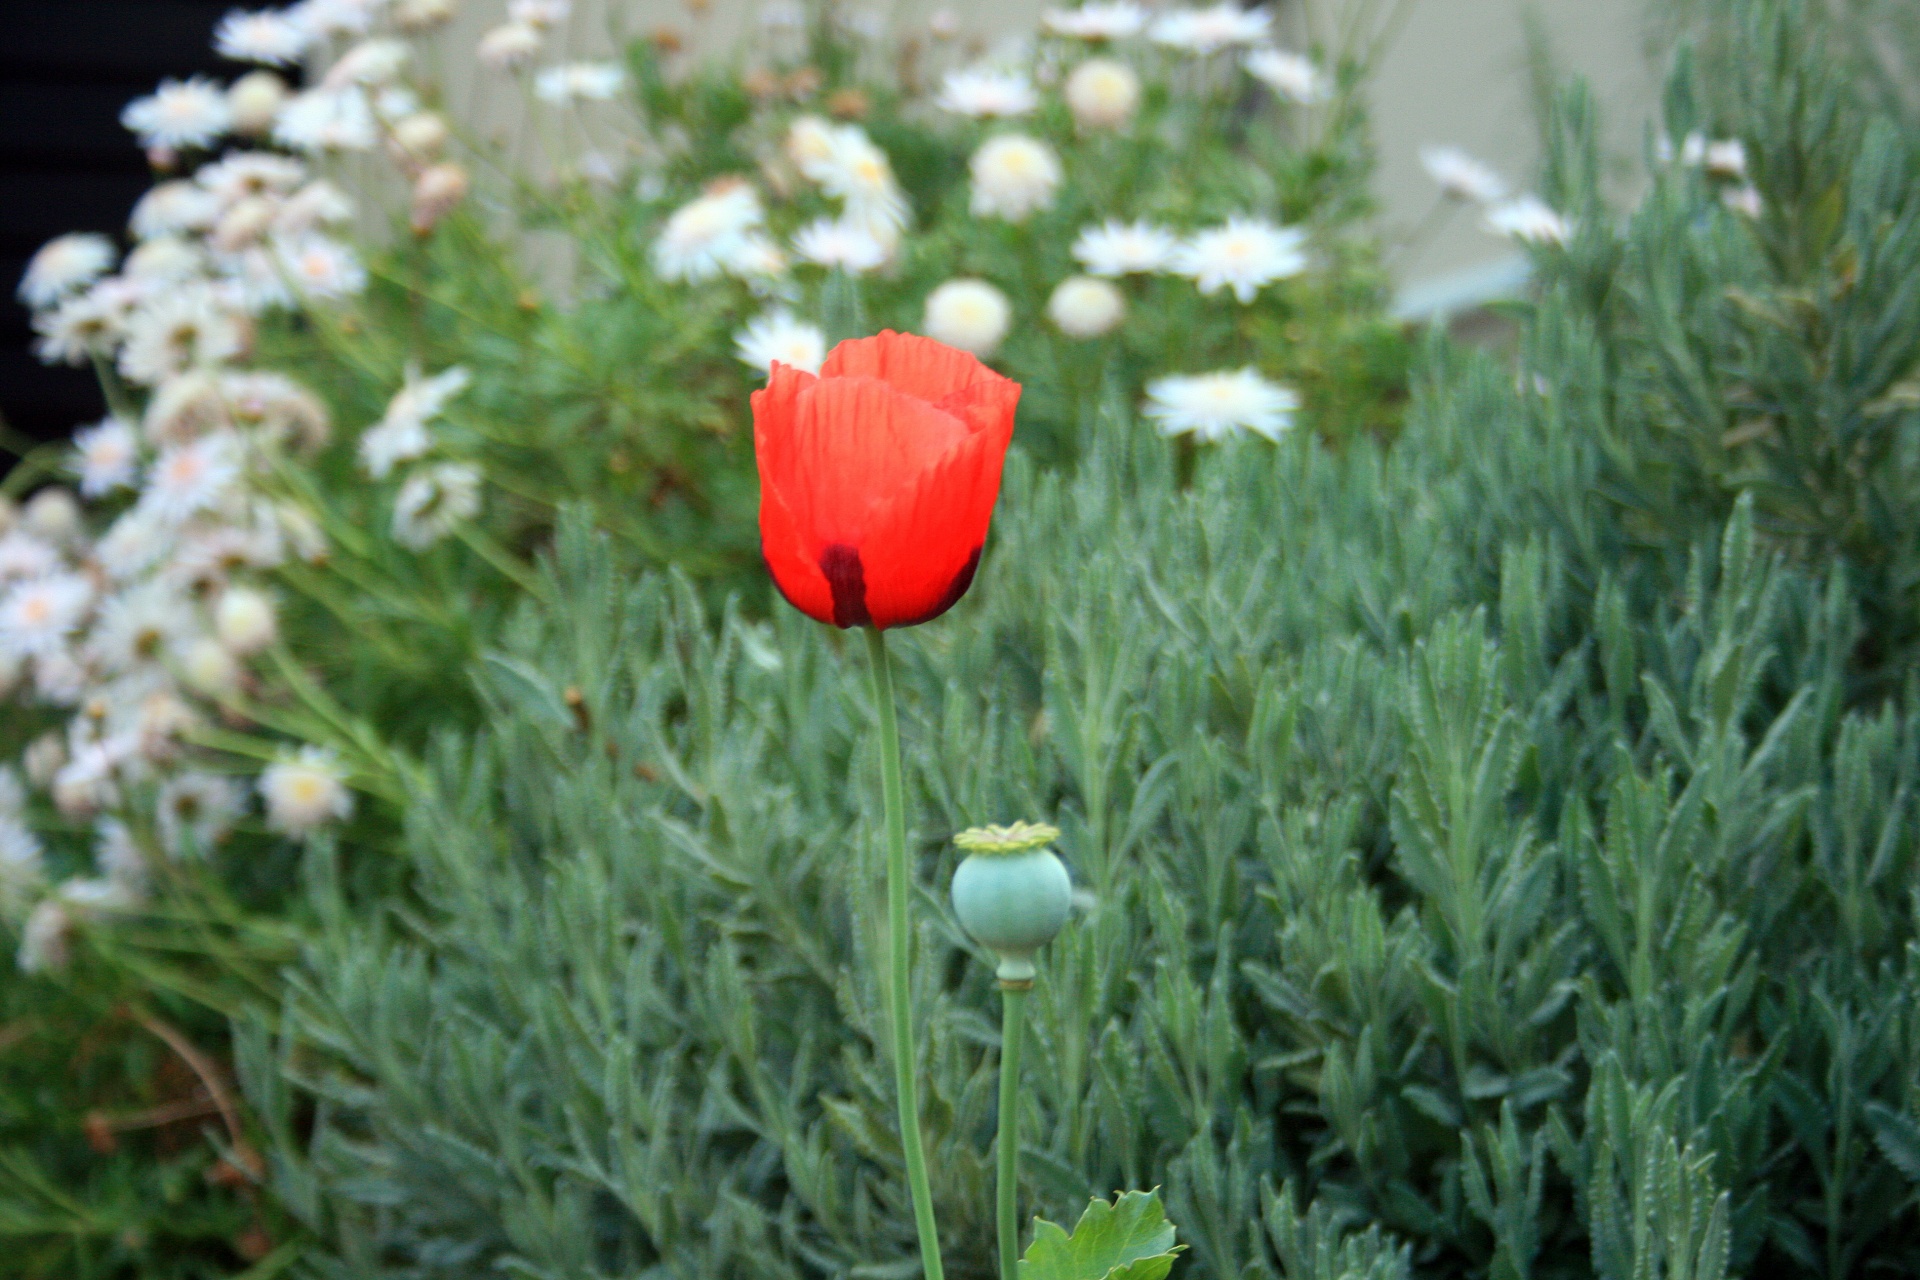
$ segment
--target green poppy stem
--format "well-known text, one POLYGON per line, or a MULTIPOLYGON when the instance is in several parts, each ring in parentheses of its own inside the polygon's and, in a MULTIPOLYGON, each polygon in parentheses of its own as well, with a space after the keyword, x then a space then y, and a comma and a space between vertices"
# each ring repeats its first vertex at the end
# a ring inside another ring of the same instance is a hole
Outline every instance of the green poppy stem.
POLYGON ((1024 1005, 1030 982, 1016 983, 1002 982, 1003 1026, 1000 1065, 996 1205, 1001 1280, 1016 1280, 1019 1254, 1019 1236, 1016 1209, 1018 1166, 1019 1073, 1024 1024, 1024 1005))
POLYGON ((909 871, 906 851, 904 797, 898 725, 891 672, 883 631, 867 627, 866 633, 880 733, 887 848, 889 1003, 899 1122, 925 1280, 945 1280, 920 1127, 910 993, 909 871))

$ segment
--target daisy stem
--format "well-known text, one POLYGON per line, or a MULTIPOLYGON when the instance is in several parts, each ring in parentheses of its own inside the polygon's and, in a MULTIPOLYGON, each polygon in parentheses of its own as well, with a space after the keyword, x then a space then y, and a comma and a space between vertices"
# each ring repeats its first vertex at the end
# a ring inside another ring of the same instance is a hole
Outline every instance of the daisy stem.
POLYGON ((1003 1023, 1000 1069, 997 1149, 996 1214, 1001 1280, 1017 1280, 1019 1234, 1016 1211, 1018 1164, 1019 1073, 1024 1023, 1024 1004, 1031 982, 1002 981, 1003 1023))
POLYGON ((898 726, 890 664, 882 630, 867 627, 866 634, 880 732, 887 853, 889 1004, 898 1116, 925 1280, 943 1280, 943 1270, 920 1126, 910 995, 909 871, 906 851, 904 801, 898 726))

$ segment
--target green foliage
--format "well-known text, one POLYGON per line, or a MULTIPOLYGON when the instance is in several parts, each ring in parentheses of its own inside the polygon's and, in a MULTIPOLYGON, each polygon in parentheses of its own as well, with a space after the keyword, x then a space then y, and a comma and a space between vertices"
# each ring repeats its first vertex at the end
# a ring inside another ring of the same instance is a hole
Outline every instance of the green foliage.
MULTIPOLYGON (((990 979, 944 906, 952 830, 1020 816, 1052 820, 1088 904, 1046 954, 1034 996, 1022 1202, 1055 1219, 1117 1186, 1159 1186, 1190 1250, 1180 1273, 1226 1278, 1850 1276, 1920 1268, 1920 1016, 1914 774, 1920 719, 1903 583, 1914 567, 1913 409, 1875 410, 1912 358, 1914 272, 1840 286, 1846 255, 1904 264, 1911 144, 1874 123, 1822 69, 1780 53, 1800 11, 1756 5, 1738 31, 1757 76, 1746 137, 1769 212, 1740 222, 1691 173, 1667 172, 1617 236, 1593 200, 1589 118, 1578 94, 1558 114, 1553 184, 1584 230, 1548 254, 1516 363, 1433 347, 1405 434, 1393 447, 1235 444, 1184 459, 1107 399, 1079 466, 1051 472, 1016 454, 980 583, 954 613, 897 644, 918 881, 916 1039, 946 1258, 956 1277, 990 1274, 994 1032, 990 979), (1725 442, 1762 385, 1770 428, 1725 442), (1804 321, 1754 329, 1739 295, 1804 321), (1842 184, 1792 177, 1834 163, 1842 184)), ((619 552, 578 518, 475 679, 484 727, 441 736, 408 804, 403 898, 368 897, 316 855, 305 892, 316 928, 281 1007, 249 1024, 241 1046, 283 1199, 311 1230, 322 1275, 434 1277, 496 1267, 531 1276, 906 1274, 914 1246, 880 1037, 876 764, 861 664, 842 637, 783 613, 713 612, 683 578, 626 575, 619 552)), ((1683 62, 1675 101, 1712 82, 1683 62)))
POLYGON ((1053 1222, 1035 1220, 1033 1240, 1020 1261, 1020 1280, 1164 1280, 1181 1249, 1175 1244, 1176 1229, 1166 1218, 1157 1193, 1132 1191, 1119 1194, 1113 1202, 1093 1198, 1070 1235, 1053 1222))

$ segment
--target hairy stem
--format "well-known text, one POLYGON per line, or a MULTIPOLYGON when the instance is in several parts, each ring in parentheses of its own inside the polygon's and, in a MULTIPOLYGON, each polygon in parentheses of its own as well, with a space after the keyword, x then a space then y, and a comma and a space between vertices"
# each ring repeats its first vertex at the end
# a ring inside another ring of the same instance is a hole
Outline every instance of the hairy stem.
POLYGON ((887 848, 889 1004, 899 1122, 925 1280, 943 1280, 943 1270, 920 1126, 910 999, 910 965, 909 876, 905 836, 904 797, 898 727, 890 666, 882 630, 869 627, 866 632, 880 732, 887 848))
POLYGON ((1029 983, 1013 984, 1002 982, 1003 1026, 1000 1066, 997 1159, 996 1214, 1001 1280, 1015 1280, 1017 1275, 1019 1235, 1017 1217, 1019 1078, 1025 1002, 1029 983))

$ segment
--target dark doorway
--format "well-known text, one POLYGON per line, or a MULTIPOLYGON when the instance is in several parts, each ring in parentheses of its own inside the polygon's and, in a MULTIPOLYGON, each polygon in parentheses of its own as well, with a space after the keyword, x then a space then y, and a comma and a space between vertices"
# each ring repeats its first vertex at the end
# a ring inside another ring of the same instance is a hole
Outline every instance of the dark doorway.
MULTIPOLYGON (((32 354, 28 314, 14 294, 28 258, 45 241, 66 231, 100 231, 123 239, 127 214, 151 182, 143 153, 118 119, 127 101, 152 91, 160 79, 210 71, 229 79, 240 69, 222 62, 211 50, 212 29, 233 0, 0 0, 0 166, 0 413, 14 432, 40 440, 55 439, 103 415, 104 407, 90 371, 41 365, 32 354)), ((12 458, 0 454, 0 473, 12 458)))

